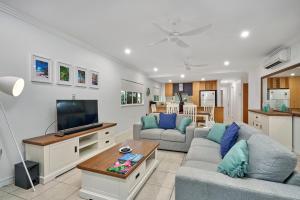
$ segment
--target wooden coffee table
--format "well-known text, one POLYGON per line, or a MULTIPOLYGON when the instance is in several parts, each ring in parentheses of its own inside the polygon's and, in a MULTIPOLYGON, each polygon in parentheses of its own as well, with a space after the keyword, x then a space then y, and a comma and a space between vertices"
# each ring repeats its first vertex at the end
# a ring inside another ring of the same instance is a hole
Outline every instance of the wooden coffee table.
POLYGON ((82 186, 80 192, 80 196, 85 199, 100 200, 126 200, 133 199, 158 165, 158 161, 156 157, 159 143, 157 142, 138 140, 128 140, 128 141, 118 144, 93 157, 86 161, 79 164, 77 167, 82 170, 82 186), (119 148, 128 145, 133 149, 132 153, 142 154, 144 156, 129 172, 124 175, 107 171, 107 168, 111 167, 123 154, 119 153, 119 148))

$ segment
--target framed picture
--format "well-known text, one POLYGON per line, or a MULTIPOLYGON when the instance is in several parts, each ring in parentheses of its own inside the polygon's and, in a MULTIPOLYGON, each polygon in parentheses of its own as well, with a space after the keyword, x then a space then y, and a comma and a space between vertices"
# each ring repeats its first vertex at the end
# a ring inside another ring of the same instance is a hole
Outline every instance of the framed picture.
POLYGON ((68 85, 72 85, 73 83, 73 70, 72 65, 60 62, 57 62, 57 84, 68 85))
POLYGON ((52 62, 50 59, 42 57, 35 55, 32 56, 31 75, 31 81, 36 82, 52 83, 52 62))
POLYGON ((77 67, 76 66, 75 76, 75 80, 76 86, 82 87, 86 87, 87 85, 87 70, 85 68, 77 67))
POLYGON ((93 88, 99 88, 100 85, 99 80, 99 73, 95 71, 90 71, 89 75, 90 74, 89 80, 90 78, 90 87, 93 88))

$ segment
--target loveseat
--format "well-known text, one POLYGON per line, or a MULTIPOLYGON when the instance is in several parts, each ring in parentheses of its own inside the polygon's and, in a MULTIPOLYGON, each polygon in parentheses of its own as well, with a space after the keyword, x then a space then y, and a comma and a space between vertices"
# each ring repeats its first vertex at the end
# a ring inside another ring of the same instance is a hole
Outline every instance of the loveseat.
POLYGON ((220 153, 220 145, 206 138, 208 134, 209 130, 206 129, 196 128, 194 137, 190 148, 182 165, 177 172, 175 180, 175 200, 253 200, 288 200, 295 199, 300 200, 300 186, 290 184, 299 184, 300 177, 299 173, 293 171, 297 162, 297 156, 287 149, 258 130, 251 127, 245 124, 239 124, 240 127, 238 140, 247 140, 249 152, 249 165, 250 169, 248 177, 242 178, 232 178, 221 173, 217 172, 217 168, 222 159, 220 153), (266 167, 270 167, 270 171, 266 170, 266 167))
MULTIPOLYGON (((144 139, 157 141, 160 143, 159 148, 160 149, 176 151, 186 152, 189 150, 191 142, 194 136, 195 124, 196 123, 193 123, 187 127, 186 128, 185 133, 183 133, 176 129, 162 129, 158 128, 148 129, 143 129, 143 126, 141 122, 133 124, 133 138, 136 140, 144 139)), ((178 114, 176 118, 176 127, 178 127, 181 121, 184 117, 184 115, 182 115, 178 114)), ((155 115, 157 119, 158 123, 159 121, 159 114, 153 113, 152 113, 148 115, 155 115)))

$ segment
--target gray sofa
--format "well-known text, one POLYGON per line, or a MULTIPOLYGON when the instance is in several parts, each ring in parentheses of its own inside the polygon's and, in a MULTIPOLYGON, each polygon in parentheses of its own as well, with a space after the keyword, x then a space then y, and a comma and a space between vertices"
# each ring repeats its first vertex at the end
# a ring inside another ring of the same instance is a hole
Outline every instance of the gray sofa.
MULTIPOLYGON (((296 156, 276 142, 264 135, 259 131, 245 124, 240 124, 239 136, 238 140, 245 139, 248 141, 249 155, 249 165, 248 169, 251 177, 243 178, 232 178, 217 171, 218 164, 221 162, 220 149, 220 145, 212 141, 206 139, 209 130, 196 128, 195 131, 195 137, 192 142, 185 160, 177 172, 175 182, 175 196, 176 200, 242 200, 264 200, 268 199, 277 200, 288 200, 295 199, 300 200, 300 187, 298 186, 279 182, 281 180, 286 179, 287 174, 295 167, 297 160, 296 156), (263 167, 262 166, 266 157, 270 158, 274 158, 275 162, 269 164, 270 166, 282 164, 286 166, 278 172, 267 174, 267 179, 273 179, 277 182, 258 179, 256 178, 262 178, 263 167), (261 160, 253 158, 252 154, 259 154, 261 160), (286 159, 281 158, 286 156, 286 159)), ((299 182, 299 173, 297 177, 292 179, 299 182)), ((288 181, 291 183, 294 181, 288 181)))
MULTIPOLYGON (((191 142, 194 136, 194 134, 195 124, 193 123, 189 126, 186 129, 185 135, 179 131, 175 129, 168 129, 166 130, 158 128, 154 129, 147 129, 143 130, 143 126, 142 123, 137 123, 133 125, 133 138, 136 140, 144 139, 157 141, 160 143, 159 148, 160 149, 176 151, 186 152, 189 150, 191 142)), ((177 115, 176 122, 176 126, 177 128, 179 124, 183 117, 183 115, 177 115)), ((156 115, 159 123, 159 114, 152 114, 152 113, 149 115, 156 115)))

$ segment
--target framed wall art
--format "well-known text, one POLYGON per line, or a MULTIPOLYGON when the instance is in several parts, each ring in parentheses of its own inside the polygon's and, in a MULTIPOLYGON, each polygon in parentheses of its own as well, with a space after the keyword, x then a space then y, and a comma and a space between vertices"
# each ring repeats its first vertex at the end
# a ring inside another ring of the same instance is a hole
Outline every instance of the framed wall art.
POLYGON ((81 87, 86 87, 87 85, 87 69, 79 67, 76 67, 75 70, 75 85, 81 87))
POLYGON ((52 62, 50 59, 35 55, 32 56, 31 73, 31 81, 36 82, 51 83, 53 82, 52 75, 53 70, 52 67, 52 62))
POLYGON ((73 85, 73 69, 72 65, 60 62, 57 62, 57 67, 56 71, 57 79, 57 84, 66 85, 73 85))

